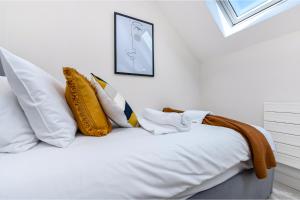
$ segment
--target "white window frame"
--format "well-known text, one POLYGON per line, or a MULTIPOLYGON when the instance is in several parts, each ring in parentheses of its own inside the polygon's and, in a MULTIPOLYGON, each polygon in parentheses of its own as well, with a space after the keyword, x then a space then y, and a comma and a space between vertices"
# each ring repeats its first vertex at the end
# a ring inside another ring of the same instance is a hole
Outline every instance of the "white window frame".
POLYGON ((217 2, 225 13, 227 14, 227 16, 232 24, 233 25, 235 25, 259 13, 264 11, 265 10, 270 8, 271 7, 283 2, 284 0, 269 0, 256 7, 245 13, 239 16, 237 14, 230 2, 230 0, 217 0, 217 2))
POLYGON ((243 20, 236 24, 233 24, 229 17, 226 13, 223 8, 219 2, 221 0, 205 0, 207 6, 209 10, 212 15, 214 20, 222 33, 223 33, 224 37, 227 37, 256 24, 268 19, 280 13, 290 9, 296 6, 300 6, 300 0, 283 0, 266 9, 251 16, 243 20))

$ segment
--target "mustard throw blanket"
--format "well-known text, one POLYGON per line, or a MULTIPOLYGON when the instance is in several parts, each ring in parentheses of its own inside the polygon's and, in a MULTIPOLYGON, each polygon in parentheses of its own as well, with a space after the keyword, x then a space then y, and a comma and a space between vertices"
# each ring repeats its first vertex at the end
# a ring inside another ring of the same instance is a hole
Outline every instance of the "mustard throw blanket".
MULTIPOLYGON (((240 133, 244 137, 248 144, 251 152, 251 156, 254 168, 257 178, 262 179, 267 177, 267 169, 271 168, 276 167, 276 161, 272 150, 268 142, 263 134, 255 128, 247 124, 220 116, 211 115, 207 115, 204 119, 202 123, 207 125, 218 126, 229 128, 234 130, 240 133)), ((163 111, 166 112, 184 112, 182 111, 170 108, 164 108, 163 111)))

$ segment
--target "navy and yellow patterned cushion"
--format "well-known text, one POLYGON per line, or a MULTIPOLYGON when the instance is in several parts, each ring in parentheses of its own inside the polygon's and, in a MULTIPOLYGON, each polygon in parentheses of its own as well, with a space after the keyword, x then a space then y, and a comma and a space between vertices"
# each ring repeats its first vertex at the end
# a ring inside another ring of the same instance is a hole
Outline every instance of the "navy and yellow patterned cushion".
POLYGON ((92 81, 91 81, 95 88, 97 93, 97 96, 104 110, 108 117, 118 125, 122 127, 136 127, 138 126, 138 122, 136 114, 135 114, 130 106, 124 98, 110 85, 106 82, 100 78, 93 74, 92 75, 92 81))

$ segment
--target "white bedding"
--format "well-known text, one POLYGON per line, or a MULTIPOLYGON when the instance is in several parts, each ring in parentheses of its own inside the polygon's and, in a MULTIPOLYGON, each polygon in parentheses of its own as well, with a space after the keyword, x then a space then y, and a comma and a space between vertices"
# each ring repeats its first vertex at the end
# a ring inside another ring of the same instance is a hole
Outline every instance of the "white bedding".
MULTIPOLYGON (((0 199, 5 198, 115 198, 172 198, 176 197, 187 198, 194 192, 204 190, 214 186, 236 174, 243 169, 241 163, 249 160, 250 156, 248 145, 241 135, 230 129, 199 124, 193 124, 192 130, 188 132, 155 136, 151 135, 141 128, 115 129, 107 137, 94 137, 78 136, 70 146, 64 149, 58 148, 41 143, 36 147, 24 153, 16 154, 0 154, 0 199), (211 181, 220 176, 224 177, 215 181, 211 181), (225 176, 226 172, 231 173, 229 177, 225 176)), ((273 143, 268 135, 269 142, 273 148, 273 143)))

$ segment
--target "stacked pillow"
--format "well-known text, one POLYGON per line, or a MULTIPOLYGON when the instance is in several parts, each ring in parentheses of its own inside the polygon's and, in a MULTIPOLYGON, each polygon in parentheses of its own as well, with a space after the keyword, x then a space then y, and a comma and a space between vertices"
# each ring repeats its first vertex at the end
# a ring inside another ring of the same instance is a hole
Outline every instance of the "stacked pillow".
POLYGON ((57 80, 37 66, 23 59, 0 47, 0 61, 7 78, 1 76, 0 83, 0 131, 5 130, 5 133, 0 135, 0 152, 19 152, 28 150, 37 144, 39 140, 58 147, 67 147, 74 140, 77 126, 84 135, 93 136, 103 136, 108 134, 112 129, 111 123, 107 116, 118 125, 121 127, 137 127, 138 123, 136 115, 123 97, 113 88, 106 82, 93 74, 91 83, 82 75, 74 69, 67 67, 63 70, 66 80, 66 90, 57 80))
POLYGON ((17 56, 2 48, 0 48, 0 57, 5 74, 13 92, 16 96, 35 135, 40 140, 52 145, 59 147, 67 147, 74 139, 77 128, 76 123, 68 106, 64 97, 64 86, 40 68, 29 62, 17 56))
POLYGON ((9 85, 6 77, 0 77, 0 132, 1 130, 0 139, 0 152, 5 153, 9 152, 14 153, 25 151, 35 146, 38 142, 38 141, 35 135, 26 118, 24 113, 19 104, 17 98, 12 91, 9 85))
POLYGON ((82 75, 74 69, 70 67, 65 67, 63 71, 67 82, 66 90, 65 93, 66 99, 74 115, 81 133, 90 136, 103 136, 108 134, 112 130, 112 126, 106 115, 116 124, 122 127, 137 127, 138 123, 136 115, 123 97, 106 82, 93 74, 92 73, 91 83, 82 75))

